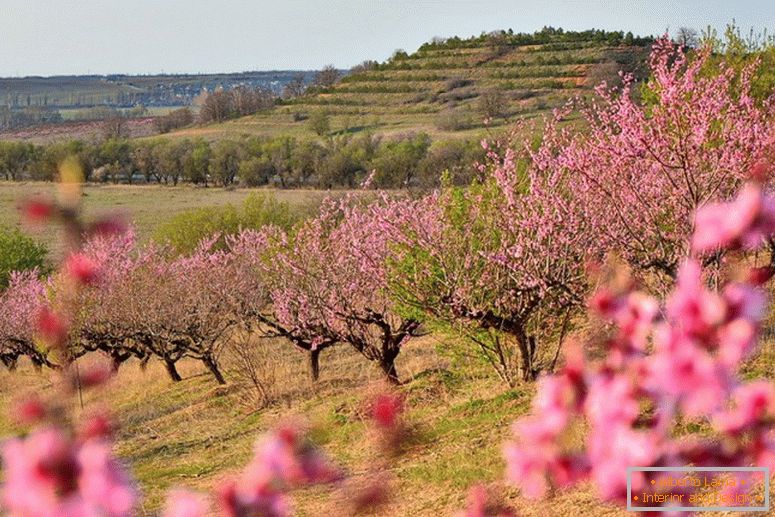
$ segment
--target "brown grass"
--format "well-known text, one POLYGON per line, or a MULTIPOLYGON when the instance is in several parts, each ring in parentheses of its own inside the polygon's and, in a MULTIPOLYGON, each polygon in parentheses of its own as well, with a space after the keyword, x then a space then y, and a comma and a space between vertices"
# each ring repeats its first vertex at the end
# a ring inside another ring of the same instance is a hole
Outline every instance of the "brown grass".
MULTIPOLYGON (((117 452, 132 469, 147 497, 139 515, 152 515, 161 506, 165 491, 177 485, 205 491, 234 473, 249 461, 254 440, 265 430, 288 418, 304 418, 310 425, 313 440, 350 473, 354 483, 366 481, 383 460, 366 426, 363 401, 382 388, 377 368, 344 346, 323 353, 321 382, 313 386, 307 377, 303 354, 288 346, 282 352, 282 374, 277 380, 275 402, 259 410, 250 406, 248 388, 236 382, 232 371, 226 369, 230 384, 219 388, 199 364, 188 360, 181 365, 184 382, 172 383, 159 363, 153 362, 144 371, 136 364, 125 365, 106 390, 86 394, 86 411, 110 404, 121 425, 117 438, 117 452)), ((463 506, 468 487, 481 480, 506 497, 507 502, 524 516, 627 515, 623 510, 599 503, 590 486, 562 492, 543 502, 526 501, 501 481, 504 465, 500 455, 501 444, 510 436, 509 423, 528 409, 532 386, 509 392, 485 370, 475 364, 457 365, 438 353, 439 340, 431 335, 411 343, 399 359, 399 372, 406 383, 401 389, 407 397, 407 417, 413 432, 402 454, 389 463, 388 475, 395 494, 391 503, 376 514, 387 516, 423 515, 449 515, 463 506)), ((3 416, 10 402, 28 390, 50 395, 55 392, 56 376, 25 367, 15 373, 0 372, 0 406, 3 416)), ((346 486, 328 490, 317 488, 294 493, 295 516, 341 515, 342 499, 347 492, 346 486)), ((749 368, 751 375, 772 364, 771 352, 749 368)), ((10 421, 0 417, 0 436, 18 431, 10 421)))

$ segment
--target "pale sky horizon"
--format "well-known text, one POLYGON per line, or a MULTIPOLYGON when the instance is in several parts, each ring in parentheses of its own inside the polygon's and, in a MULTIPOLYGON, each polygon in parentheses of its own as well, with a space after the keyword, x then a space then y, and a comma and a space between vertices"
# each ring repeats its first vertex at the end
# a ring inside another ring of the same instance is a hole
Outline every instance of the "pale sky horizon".
POLYGON ((435 36, 469 36, 500 29, 531 33, 547 25, 572 30, 599 29, 631 31, 637 35, 657 35, 685 26, 701 30, 710 25, 721 31, 734 18, 741 29, 775 30, 775 0, 649 0, 623 1, 601 0, 291 0, 274 1, 260 0, 0 0, 0 76, 59 75, 124 73, 129 74, 229 72, 256 70, 312 70, 331 64, 344 69, 368 59, 383 61, 399 48, 412 51, 435 36))

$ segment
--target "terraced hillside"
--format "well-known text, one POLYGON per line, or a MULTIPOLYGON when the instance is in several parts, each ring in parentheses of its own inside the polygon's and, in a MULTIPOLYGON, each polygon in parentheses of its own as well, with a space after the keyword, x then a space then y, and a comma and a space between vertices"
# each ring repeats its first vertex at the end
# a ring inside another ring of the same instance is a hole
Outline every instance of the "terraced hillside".
POLYGON ((531 35, 496 33, 466 40, 454 39, 428 43, 412 54, 398 52, 385 63, 365 63, 357 67, 337 84, 329 88, 317 88, 298 98, 285 100, 271 111, 222 124, 185 130, 183 134, 217 138, 226 134, 313 134, 307 118, 321 111, 329 115, 331 133, 350 133, 368 129, 383 134, 399 133, 414 130, 447 137, 469 137, 482 132, 487 118, 491 126, 501 126, 516 118, 531 117, 560 105, 573 96, 586 93, 603 80, 617 81, 619 69, 639 73, 645 64, 650 38, 635 38, 628 34, 593 31, 570 33, 550 29, 531 35))

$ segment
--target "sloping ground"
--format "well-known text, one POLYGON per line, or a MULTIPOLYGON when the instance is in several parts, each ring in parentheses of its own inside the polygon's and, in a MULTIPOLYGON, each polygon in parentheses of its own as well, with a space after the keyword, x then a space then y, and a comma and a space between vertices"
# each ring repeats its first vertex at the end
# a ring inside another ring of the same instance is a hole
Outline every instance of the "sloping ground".
MULTIPOLYGON (((117 451, 131 467, 148 499, 138 515, 155 515, 167 489, 176 485, 205 490, 237 471, 250 460, 252 444, 262 431, 290 417, 303 417, 312 425, 312 438, 357 480, 364 480, 382 460, 364 421, 363 401, 380 388, 376 369, 345 347, 326 352, 320 384, 312 386, 307 379, 302 356, 284 345, 275 366, 275 402, 260 411, 251 402, 251 391, 239 382, 234 368, 228 369, 229 385, 219 388, 197 363, 186 363, 181 369, 185 381, 172 384, 156 362, 143 372, 136 364, 125 366, 106 392, 86 395, 86 412, 109 403, 120 418, 117 451)), ((625 511, 598 503, 589 487, 559 493, 545 502, 529 502, 501 482, 504 466, 500 451, 510 432, 509 424, 529 408, 532 386, 509 392, 486 371, 471 364, 453 365, 436 351, 440 341, 431 336, 410 344, 399 361, 400 374, 408 382, 401 388, 407 397, 407 415, 414 432, 403 453, 387 464, 394 495, 392 504, 375 514, 387 516, 418 516, 449 515, 463 506, 467 487, 482 480, 501 493, 523 516, 625 516, 625 511)), ((52 393, 54 377, 25 368, 14 373, 0 372, 0 437, 15 431, 4 415, 10 401, 25 390, 52 393)), ((332 491, 313 489, 295 493, 295 516, 341 515, 343 488, 332 491)), ((771 375, 774 356, 771 347, 749 366, 748 376, 771 375)))
POLYGON ((285 102, 271 111, 221 124, 186 129, 176 135, 219 138, 229 135, 248 134, 313 136, 305 117, 320 110, 330 114, 332 134, 344 134, 367 130, 382 134, 422 131, 445 138, 473 137, 486 131, 481 105, 483 96, 497 96, 501 105, 499 116, 493 117, 488 127, 502 127, 517 118, 530 118, 563 104, 571 97, 588 94, 602 80, 615 81, 619 70, 640 71, 649 52, 646 45, 610 45, 602 41, 586 40, 535 45, 502 45, 494 48, 485 41, 472 40, 468 47, 451 49, 428 44, 412 55, 397 55, 386 63, 344 77, 339 84, 327 89, 314 89, 306 95, 285 102))
MULTIPOLYGON (((104 121, 69 121, 71 122, 54 123, 39 125, 12 130, 0 131, 0 140, 20 140, 38 144, 45 144, 72 139, 77 139, 89 142, 97 142, 104 139, 104 121)), ((127 119, 124 126, 124 132, 128 138, 137 138, 150 136, 158 133, 154 123, 154 117, 137 118, 127 119)))

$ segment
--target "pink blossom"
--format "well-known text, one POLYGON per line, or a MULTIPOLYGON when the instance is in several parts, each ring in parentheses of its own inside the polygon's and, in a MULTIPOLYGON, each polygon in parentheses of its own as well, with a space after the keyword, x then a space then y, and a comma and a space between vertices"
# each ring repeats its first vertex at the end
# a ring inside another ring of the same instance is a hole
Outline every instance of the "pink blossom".
POLYGON ((775 418, 775 388, 768 380, 760 380, 737 387, 732 394, 734 407, 714 415, 714 426, 726 433, 736 433, 762 422, 773 422, 775 418))
POLYGON ((80 253, 74 253, 69 256, 65 263, 64 268, 69 277, 80 284, 90 284, 95 282, 99 275, 99 266, 89 257, 80 253))
POLYGON ((515 517, 515 513, 509 509, 499 505, 495 505, 490 502, 488 493, 486 487, 480 485, 476 485, 470 489, 467 499, 467 508, 463 511, 457 513, 455 517, 515 517))
POLYGON ((752 247, 758 245, 766 234, 772 233, 775 228, 775 201, 764 193, 761 187, 755 184, 748 184, 741 190, 736 199, 729 203, 714 203, 703 206, 697 212, 695 219, 695 230, 692 246, 695 251, 703 252, 719 248, 752 247))
POLYGON ((168 494, 164 512, 161 517, 206 517, 208 513, 208 503, 206 498, 200 494, 185 490, 173 490, 168 494))
POLYGON ((108 443, 96 440, 88 440, 82 443, 72 442, 57 428, 49 427, 37 430, 24 439, 12 439, 5 444, 2 451, 5 474, 5 483, 2 488, 3 505, 14 515, 22 515, 32 517, 44 517, 60 515, 101 515, 116 517, 131 515, 136 501, 136 491, 131 480, 112 456, 108 443))
POLYGON ((28 221, 37 223, 44 222, 51 218, 55 214, 56 208, 51 202, 38 199, 31 199, 21 203, 21 209, 23 217, 28 221))
POLYGON ((375 398, 372 404, 372 417, 378 426, 384 429, 393 429, 397 424, 403 409, 403 402, 399 397, 389 394, 381 394, 375 398))
POLYGON ((57 348, 63 346, 67 339, 69 330, 68 326, 63 317, 58 314, 47 307, 43 307, 38 313, 37 324, 37 331, 41 339, 49 346, 53 348, 57 348))
POLYGON ((46 416, 48 412, 46 407, 42 400, 35 395, 31 395, 24 398, 14 404, 11 414, 19 423, 26 425, 34 424, 39 422, 46 416))

